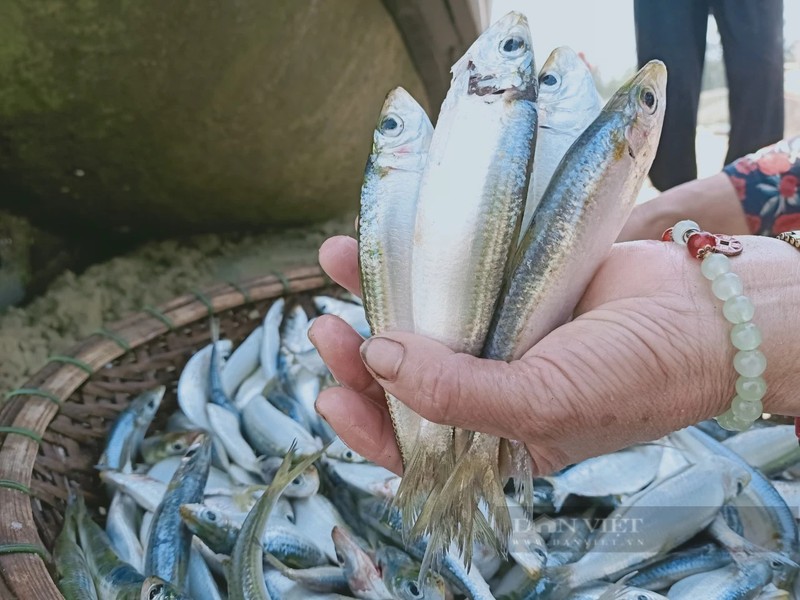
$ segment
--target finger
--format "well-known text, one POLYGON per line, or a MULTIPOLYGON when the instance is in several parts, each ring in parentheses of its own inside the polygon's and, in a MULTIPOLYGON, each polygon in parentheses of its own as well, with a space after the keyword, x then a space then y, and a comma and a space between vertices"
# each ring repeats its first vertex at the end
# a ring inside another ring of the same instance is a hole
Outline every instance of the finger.
POLYGON ((332 315, 321 315, 313 323, 308 333, 310 339, 331 371, 336 381, 346 388, 365 395, 371 400, 385 406, 385 398, 384 391, 365 367, 359 356, 359 349, 364 340, 354 329, 340 318, 332 315))
POLYGON ((360 280, 358 265, 358 245, 356 240, 348 236, 334 236, 323 243, 319 251, 319 262, 324 271, 337 283, 355 295, 361 297, 360 280))
POLYGON ((398 474, 402 474, 402 463, 391 420, 387 408, 381 408, 361 394, 341 387, 332 387, 321 392, 316 402, 317 410, 348 446, 369 460, 398 474))
POLYGON ((523 364, 481 359, 465 354, 455 353, 442 344, 424 337, 404 332, 393 332, 370 338, 361 347, 362 360, 381 386, 426 419, 435 422, 507 437, 514 437, 512 432, 520 426, 513 407, 522 405, 526 392, 531 384, 523 364))

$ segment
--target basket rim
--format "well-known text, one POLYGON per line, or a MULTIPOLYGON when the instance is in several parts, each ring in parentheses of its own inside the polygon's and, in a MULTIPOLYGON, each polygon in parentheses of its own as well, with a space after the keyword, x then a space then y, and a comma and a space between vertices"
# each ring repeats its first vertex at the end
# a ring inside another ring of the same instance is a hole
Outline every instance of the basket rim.
POLYGON ((42 437, 64 402, 94 374, 110 362, 172 330, 186 326, 215 314, 272 298, 324 288, 332 282, 317 265, 290 269, 246 280, 240 283, 223 282, 179 296, 155 308, 149 306, 101 329, 78 343, 63 355, 55 355, 21 387, 6 394, 6 400, 0 403, 0 560, 0 598, 62 599, 48 568, 49 552, 41 538, 33 516, 32 503, 38 501, 30 482, 42 437))

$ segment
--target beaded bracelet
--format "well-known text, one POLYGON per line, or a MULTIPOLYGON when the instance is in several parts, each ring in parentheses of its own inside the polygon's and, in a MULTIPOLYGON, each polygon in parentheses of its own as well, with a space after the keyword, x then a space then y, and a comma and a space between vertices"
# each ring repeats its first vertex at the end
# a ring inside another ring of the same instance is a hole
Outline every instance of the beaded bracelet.
POLYGON ((701 271, 705 278, 710 280, 714 296, 723 301, 723 315, 733 325, 730 335, 731 342, 738 351, 733 360, 733 367, 739 375, 736 382, 736 394, 732 400, 730 409, 715 418, 718 424, 726 430, 741 431, 748 429, 763 413, 762 401, 767 389, 766 383, 762 376, 766 368, 766 357, 758 348, 762 341, 761 332, 751 320, 754 314, 754 305, 743 293, 743 286, 739 277, 731 272, 730 257, 740 254, 743 248, 741 242, 732 237, 712 234, 701 230, 697 223, 685 219, 663 233, 662 240, 672 241, 687 248, 692 257, 702 260, 701 271))

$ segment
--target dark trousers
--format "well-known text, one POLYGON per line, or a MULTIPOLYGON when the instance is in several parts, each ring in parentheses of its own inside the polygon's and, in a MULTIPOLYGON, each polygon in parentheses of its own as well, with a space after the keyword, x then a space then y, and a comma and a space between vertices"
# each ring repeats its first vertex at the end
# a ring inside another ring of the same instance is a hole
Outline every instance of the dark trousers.
POLYGON ((660 144, 649 176, 654 186, 662 191, 697 177, 695 142, 698 108, 706 43, 706 31, 709 12, 713 13, 720 33, 729 92, 730 134, 726 163, 782 139, 784 124, 783 56, 783 0, 634 0, 637 53, 640 67, 650 60, 659 58, 667 65, 668 75, 666 113, 660 144))

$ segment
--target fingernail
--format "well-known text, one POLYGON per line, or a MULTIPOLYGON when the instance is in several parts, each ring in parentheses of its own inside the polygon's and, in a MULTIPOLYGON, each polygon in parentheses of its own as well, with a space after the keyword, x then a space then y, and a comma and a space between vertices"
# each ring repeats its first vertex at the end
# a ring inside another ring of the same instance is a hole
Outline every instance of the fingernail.
POLYGON ((396 341, 381 337, 373 337, 364 342, 360 348, 361 357, 365 364, 375 377, 391 382, 395 380, 399 371, 400 366, 404 357, 404 349, 403 345, 396 341))

